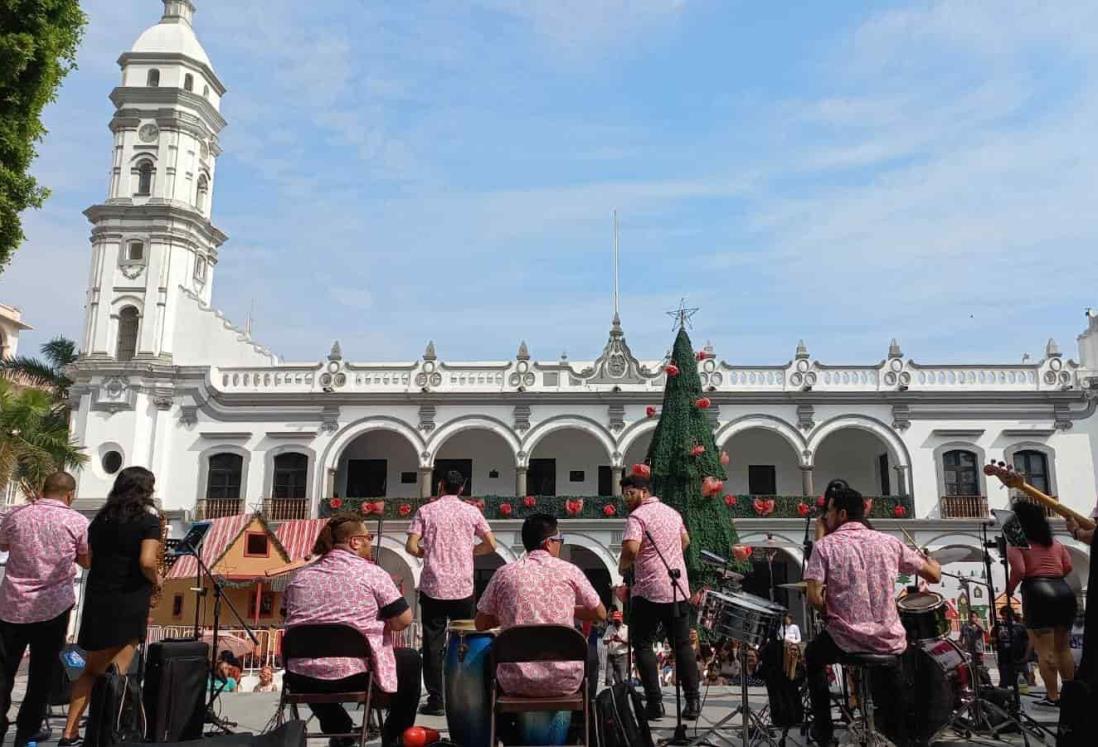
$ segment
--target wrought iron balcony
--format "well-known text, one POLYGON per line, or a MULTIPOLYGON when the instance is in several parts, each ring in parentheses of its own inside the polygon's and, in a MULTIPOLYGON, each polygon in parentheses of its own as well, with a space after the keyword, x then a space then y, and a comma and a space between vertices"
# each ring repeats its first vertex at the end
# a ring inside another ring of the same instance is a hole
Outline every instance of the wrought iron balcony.
POLYGON ((265 518, 269 521, 286 521, 310 518, 311 505, 309 499, 299 498, 268 498, 263 500, 262 509, 265 518))
POLYGON ((987 496, 940 496, 940 518, 948 519, 986 518, 990 516, 987 496))
POLYGON ((240 514, 245 510, 244 501, 239 499, 201 499, 197 501, 195 513, 198 520, 223 518, 240 514))

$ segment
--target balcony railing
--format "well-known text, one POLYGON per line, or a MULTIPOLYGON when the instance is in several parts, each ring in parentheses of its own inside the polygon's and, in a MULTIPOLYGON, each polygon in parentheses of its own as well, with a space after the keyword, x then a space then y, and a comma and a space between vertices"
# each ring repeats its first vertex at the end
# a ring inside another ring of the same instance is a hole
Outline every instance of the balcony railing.
POLYGON ((196 504, 196 516, 198 520, 222 518, 236 515, 244 512, 244 501, 240 499, 199 499, 196 504))
POLYGON ((311 505, 309 499, 299 498, 269 498, 263 500, 262 509, 265 518, 269 521, 286 521, 310 518, 310 511, 311 505))
POLYGON ((942 518, 947 519, 985 518, 990 516, 987 496, 940 496, 940 514, 942 518))

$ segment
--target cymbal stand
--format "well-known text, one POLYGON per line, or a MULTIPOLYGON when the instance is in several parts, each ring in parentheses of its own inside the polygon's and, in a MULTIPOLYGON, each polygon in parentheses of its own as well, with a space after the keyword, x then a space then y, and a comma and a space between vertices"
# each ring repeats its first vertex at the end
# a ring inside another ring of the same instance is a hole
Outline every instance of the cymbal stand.
POLYGON ((739 656, 741 666, 740 677, 741 703, 730 713, 708 727, 687 744, 692 747, 699 745, 713 745, 707 740, 711 737, 730 745, 740 744, 744 747, 751 747, 764 744, 773 747, 778 747, 778 742, 771 733, 771 727, 763 716, 763 711, 755 711, 750 707, 748 693, 748 673, 747 644, 741 641, 739 656), (741 741, 727 735, 725 725, 738 716, 742 716, 742 726, 741 741))

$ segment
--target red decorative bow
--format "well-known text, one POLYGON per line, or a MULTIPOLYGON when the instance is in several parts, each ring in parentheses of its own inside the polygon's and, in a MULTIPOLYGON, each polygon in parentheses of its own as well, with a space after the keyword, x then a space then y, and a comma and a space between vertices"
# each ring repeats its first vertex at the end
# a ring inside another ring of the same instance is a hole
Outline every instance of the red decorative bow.
POLYGON ((575 516, 581 513, 583 509, 583 499, 570 499, 565 502, 566 512, 571 516, 575 516))
POLYGON ((523 505, 527 508, 532 508, 536 506, 537 502, 535 496, 525 496, 523 499, 523 505))
POLYGON ((720 454, 720 463, 724 466, 729 466, 731 459, 727 451, 722 450, 720 454))
POLYGON ((729 507, 733 507, 737 505, 737 498, 733 495, 725 495, 724 500, 725 504, 729 507))
POLYGON ((603 508, 603 514, 608 517, 613 517, 617 512, 616 507, 612 504, 606 504, 603 508))
POLYGON ((732 547, 732 554, 735 559, 742 562, 748 559, 753 554, 753 548, 750 546, 736 545, 732 547))
POLYGON ((646 415, 650 418, 655 416, 658 410, 653 406, 648 406, 646 409, 646 415))
POLYGON ((333 509, 338 510, 342 505, 342 499, 337 497, 333 497, 329 502, 329 506, 333 509))
POLYGON ((724 485, 723 481, 711 476, 708 476, 703 479, 701 488, 703 497, 711 497, 720 493, 723 489, 724 485))
POLYGON ((697 444, 692 447, 691 454, 696 457, 702 455, 705 451, 705 446, 697 444))
POLYGON ((699 409, 704 410, 708 409, 711 405, 711 401, 709 398, 703 397, 695 400, 695 406, 699 409))
POLYGON ((905 506, 898 504, 893 508, 893 515, 897 518, 904 518, 907 513, 905 506))
POLYGON ((753 506, 756 513, 760 516, 769 516, 774 510, 776 505, 774 499, 762 499, 756 498, 753 502, 753 506))
POLYGON ((384 515, 384 501, 364 501, 361 506, 361 512, 365 515, 384 515))
POLYGON ((668 376, 673 377, 678 376, 680 372, 679 367, 675 363, 671 362, 665 366, 665 370, 668 376))
POLYGON ((637 464, 634 464, 632 468, 632 474, 643 477, 647 479, 651 478, 651 469, 649 465, 641 463, 637 464))
POLYGON ((812 509, 809 505, 803 502, 799 502, 797 506, 797 510, 798 514, 802 517, 806 517, 810 513, 812 509))
POLYGON ((513 508, 511 504, 506 502, 500 504, 498 509, 501 516, 505 517, 509 517, 513 512, 513 508))
POLYGON ((399 516, 405 517, 412 513, 412 507, 410 504, 404 503, 399 506, 398 510, 399 516))

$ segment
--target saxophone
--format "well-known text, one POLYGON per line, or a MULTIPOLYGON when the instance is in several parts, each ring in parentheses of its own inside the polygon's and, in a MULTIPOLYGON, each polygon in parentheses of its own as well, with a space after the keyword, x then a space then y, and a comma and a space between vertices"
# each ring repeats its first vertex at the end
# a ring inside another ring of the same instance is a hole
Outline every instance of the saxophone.
MULTIPOLYGON (((166 576, 168 569, 168 565, 166 561, 166 549, 169 530, 169 524, 163 512, 159 512, 159 520, 161 535, 159 546, 157 552, 157 574, 162 583, 166 576)), ((163 591, 162 585, 155 588, 150 598, 150 609, 156 608, 161 600, 163 591)))

